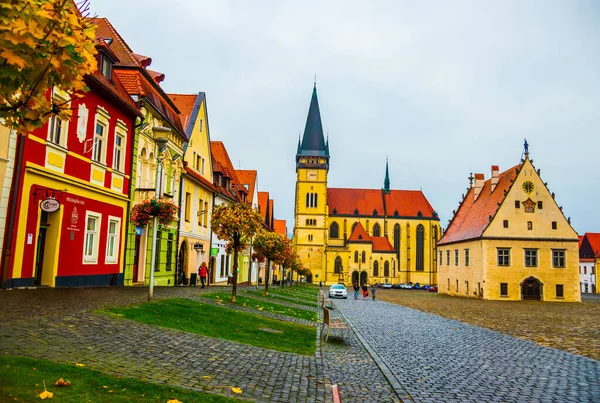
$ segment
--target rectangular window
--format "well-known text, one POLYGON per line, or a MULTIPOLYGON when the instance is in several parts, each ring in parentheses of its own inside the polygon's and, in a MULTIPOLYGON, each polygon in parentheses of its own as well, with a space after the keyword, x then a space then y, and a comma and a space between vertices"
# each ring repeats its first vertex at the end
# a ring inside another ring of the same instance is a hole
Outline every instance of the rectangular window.
MULTIPOLYGON (((67 139, 68 121, 64 121, 58 118, 57 114, 52 114, 48 122, 48 133, 47 140, 53 143, 65 147, 67 146, 67 139)), ((64 97, 58 94, 58 89, 53 89, 52 103, 60 109, 68 109, 70 105, 67 94, 64 94, 64 97)))
POLYGON ((508 296, 508 284, 506 283, 500 283, 500 296, 508 296))
POLYGON ((171 271, 173 269, 172 264, 173 244, 173 234, 169 232, 167 239, 167 244, 166 265, 166 269, 167 271, 171 271))
POLYGON ((220 277, 224 277, 225 275, 225 255, 221 255, 220 273, 220 277))
POLYGON ((553 267, 558 268, 564 268, 565 266, 565 254, 566 254, 565 250, 552 250, 552 255, 553 267))
POLYGON ((470 253, 469 249, 465 249, 464 252, 465 266, 469 266, 470 262, 470 253))
POLYGON ((123 147, 124 147, 125 138, 122 133, 117 133, 115 136, 115 141, 113 161, 113 167, 115 170, 123 172, 125 167, 123 167, 124 163, 123 159, 124 155, 124 151, 123 147))
POLYGON ((503 220, 503 227, 505 228, 509 228, 509 221, 507 220, 503 220))
POLYGON ((542 201, 538 201, 537 204, 537 208, 539 209, 543 209, 543 203, 542 201))
POLYGON ((203 157, 201 160, 201 170, 200 170, 203 175, 205 172, 205 160, 203 157))
POLYGON ((533 229, 533 225, 531 221, 528 221, 527 224, 527 230, 531 230, 533 229))
POLYGON ((467 280, 465 283, 466 291, 465 289, 465 294, 468 295, 469 293, 469 283, 467 280))
POLYGON ((204 204, 204 218, 203 225, 204 227, 208 227, 208 202, 205 201, 204 204))
POLYGON ((552 223, 552 229, 555 230, 557 229, 557 223, 558 222, 554 221, 552 223))
POLYGON ((450 252, 448 249, 446 252, 446 257, 447 265, 450 266, 450 252))
POLYGON ((201 163, 201 159, 200 155, 196 154, 195 169, 199 171, 200 171, 201 163))
POLYGON ((450 290, 450 279, 448 279, 447 289, 450 290))
POLYGON ((101 62, 99 67, 101 72, 108 80, 112 80, 112 62, 106 55, 102 54, 100 54, 100 56, 101 62))
POLYGON ((161 231, 157 231, 157 236, 155 246, 155 265, 154 272, 159 271, 160 264, 161 244, 161 239, 162 233, 161 231))
POLYGON ((198 226, 202 226, 203 215, 206 213, 201 210, 203 206, 203 200, 201 199, 199 199, 197 213, 197 222, 198 226))
POLYGON ((498 248, 497 251, 497 262, 498 266, 509 266, 510 264, 510 249, 506 248, 498 248))
POLYGON ((439 251, 439 264, 442 265, 443 261, 443 251, 439 251))
POLYGON ((459 290, 459 282, 460 281, 456 280, 456 291, 458 294, 459 290))
POLYGON ((227 255, 226 258, 226 274, 229 274, 230 272, 230 255, 227 255))
POLYGON ((458 266, 459 262, 459 250, 455 249, 457 250, 454 250, 454 254, 455 266, 458 266))
POLYGON ((86 229, 84 245, 84 263, 97 263, 98 253, 99 239, 100 225, 101 215, 89 212, 86 215, 86 229))
POLYGON ((185 199, 185 217, 184 217, 186 222, 190 222, 191 202, 191 194, 188 192, 186 192, 185 199))
POLYGON ((106 263, 116 263, 118 259, 119 244, 120 236, 120 231, 121 219, 114 217, 109 217, 108 226, 107 242, 106 253, 106 263))
POLYGON ((556 284, 556 297, 559 298, 563 298, 564 296, 564 285, 560 284, 556 284))
POLYGON ((106 127, 101 121, 97 121, 94 135, 94 139, 92 151, 92 158, 94 161, 102 163, 103 161, 103 150, 105 138, 106 127))
POLYGON ((587 274, 587 267, 584 267, 584 274, 587 274))
POLYGON ((61 144, 63 127, 63 120, 59 119, 57 115, 53 115, 49 120, 49 133, 48 140, 56 144, 61 144))
POLYGON ((515 201, 515 208, 519 209, 520 207, 520 201, 516 200, 518 201, 515 201))
POLYGON ((538 250, 536 249, 526 249, 524 250, 525 258, 525 266, 528 267, 537 267, 538 265, 538 250))

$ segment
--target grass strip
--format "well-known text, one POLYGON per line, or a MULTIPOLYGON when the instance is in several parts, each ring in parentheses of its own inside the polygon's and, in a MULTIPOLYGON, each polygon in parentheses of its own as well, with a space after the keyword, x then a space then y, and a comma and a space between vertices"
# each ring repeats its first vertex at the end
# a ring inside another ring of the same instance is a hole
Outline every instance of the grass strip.
POLYGON ((300 299, 297 297, 287 294, 283 295, 269 292, 269 296, 264 296, 264 291, 254 291, 244 290, 242 294, 245 296, 249 295, 272 299, 280 301, 302 305, 309 307, 314 307, 314 308, 318 307, 318 303, 314 302, 316 299, 316 297, 311 297, 310 302, 305 299, 300 299))
POLYGON ((149 302, 138 305, 126 307, 114 307, 104 310, 121 317, 152 325, 160 326, 203 335, 274 350, 305 355, 311 355, 315 353, 316 347, 316 328, 289 322, 281 321, 257 315, 186 299, 175 298, 149 302))
POLYGON ((0 401, 40 401, 39 395, 44 391, 44 382, 47 391, 53 393, 53 397, 48 401, 55 402, 157 402, 165 403, 172 398, 186 403, 193 402, 225 403, 230 402, 239 402, 240 400, 212 394, 193 391, 165 385, 161 385, 136 379, 107 374, 100 371, 68 364, 62 364, 40 359, 35 359, 20 357, 13 357, 2 355, 0 359, 0 401), (54 385, 59 378, 70 382, 70 386, 59 387, 54 385))
MULTIPOLYGON (((233 306, 237 305, 272 313, 279 314, 291 317, 315 321, 319 320, 317 312, 314 312, 282 305, 275 302, 268 302, 256 299, 244 291, 236 296, 236 305, 229 302, 231 294, 226 292, 218 293, 202 294, 202 298, 208 298, 233 306)), ((292 302, 288 300, 287 302, 292 302)))

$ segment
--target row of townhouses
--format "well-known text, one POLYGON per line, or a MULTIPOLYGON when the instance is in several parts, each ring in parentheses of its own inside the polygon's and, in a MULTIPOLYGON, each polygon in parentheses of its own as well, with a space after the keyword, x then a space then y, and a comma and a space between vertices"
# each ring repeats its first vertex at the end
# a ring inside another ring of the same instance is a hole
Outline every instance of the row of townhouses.
MULTIPOLYGON (((98 70, 85 78, 89 91, 80 98, 73 98, 56 87, 48 91, 57 104, 66 104, 74 113, 69 122, 53 117, 42 127, 21 137, 5 128, 0 128, 0 184, 2 188, 0 208, 1 284, 5 288, 35 286, 95 286, 148 284, 152 269, 155 286, 190 284, 203 260, 209 264, 209 282, 224 282, 231 278, 232 256, 226 252, 226 242, 216 237, 209 228, 214 207, 229 202, 246 202, 261 211, 266 229, 287 232, 284 221, 274 219, 274 203, 267 192, 259 192, 257 170, 235 170, 224 144, 219 141, 211 141, 205 93, 167 94, 160 86, 166 75, 150 69, 152 59, 134 52, 106 18, 96 18, 95 23, 98 70), (180 207, 178 217, 168 227, 136 226, 131 220, 131 208, 146 199, 167 199, 180 207)), ((251 265, 251 250, 246 250, 240 257, 238 279, 239 284, 256 282, 260 276, 258 264, 251 265)))

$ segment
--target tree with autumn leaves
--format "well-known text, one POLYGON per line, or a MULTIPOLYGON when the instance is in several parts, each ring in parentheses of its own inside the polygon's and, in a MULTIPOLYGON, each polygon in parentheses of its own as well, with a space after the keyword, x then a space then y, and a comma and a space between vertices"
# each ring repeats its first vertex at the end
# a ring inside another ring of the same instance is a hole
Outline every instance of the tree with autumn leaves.
POLYGON ((227 249, 233 251, 233 285, 231 302, 235 304, 237 289, 237 276, 239 264, 238 260, 239 252, 243 249, 262 226, 264 221, 261 215, 250 206, 244 203, 237 203, 234 202, 218 206, 213 210, 211 221, 211 229, 219 238, 227 242, 227 249))
POLYGON ((51 115, 58 115, 61 120, 69 120, 72 115, 67 103, 58 106, 48 95, 51 88, 57 87, 73 96, 77 96, 87 89, 84 80, 85 74, 91 74, 97 69, 95 41, 95 28, 86 15, 88 4, 87 0, 82 0, 77 4, 72 0, 9 0, 0 2, 0 117, 5 125, 22 133, 26 133, 43 125, 51 115))
MULTIPOLYGON (((266 230, 261 230, 254 239, 253 244, 253 248, 257 256, 265 258, 284 267, 292 267, 290 266, 295 258, 295 254, 292 249, 289 241, 284 235, 266 230)), ((268 290, 270 278, 270 269, 267 264, 265 276, 265 291, 264 295, 268 295, 268 290)))

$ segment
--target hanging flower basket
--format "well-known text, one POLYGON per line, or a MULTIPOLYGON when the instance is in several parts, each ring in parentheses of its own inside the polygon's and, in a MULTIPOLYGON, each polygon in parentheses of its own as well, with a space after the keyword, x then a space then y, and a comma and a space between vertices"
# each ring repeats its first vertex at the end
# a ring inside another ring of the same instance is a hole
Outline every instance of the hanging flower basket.
POLYGON ((177 218, 178 206, 169 200, 159 199, 149 199, 143 201, 132 208, 131 221, 140 227, 145 227, 156 216, 158 224, 161 229, 163 229, 167 227, 177 218))

